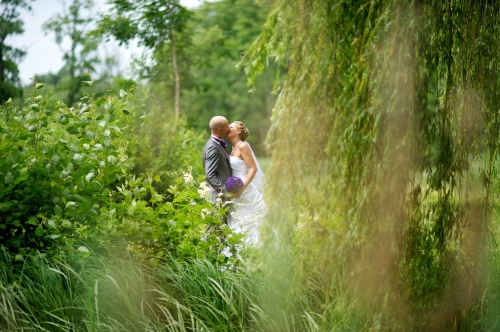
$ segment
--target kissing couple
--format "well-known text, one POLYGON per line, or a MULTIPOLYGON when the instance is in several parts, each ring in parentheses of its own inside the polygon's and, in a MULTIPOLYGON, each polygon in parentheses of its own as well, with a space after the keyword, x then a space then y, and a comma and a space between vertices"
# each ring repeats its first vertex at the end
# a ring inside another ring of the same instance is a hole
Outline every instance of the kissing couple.
POLYGON ((212 200, 214 204, 219 196, 223 200, 232 199, 233 203, 230 208, 227 218, 228 226, 236 233, 246 234, 243 240, 246 245, 258 245, 260 237, 259 229, 268 208, 263 199, 263 187, 264 175, 252 149, 246 140, 249 135, 249 130, 240 120, 229 124, 227 119, 222 116, 214 116, 209 123, 211 134, 203 150, 203 165, 207 183, 212 190, 212 200), (231 154, 227 150, 227 143, 223 140, 227 138, 232 144, 231 154))

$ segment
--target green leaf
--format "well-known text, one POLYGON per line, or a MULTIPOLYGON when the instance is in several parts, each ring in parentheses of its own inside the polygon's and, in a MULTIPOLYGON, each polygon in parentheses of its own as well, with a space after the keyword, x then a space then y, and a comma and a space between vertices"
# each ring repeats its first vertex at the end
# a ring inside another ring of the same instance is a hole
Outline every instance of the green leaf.
POLYGON ((54 210, 55 214, 59 216, 63 215, 62 214, 62 209, 59 205, 55 205, 54 210))
POLYGON ((75 206, 76 204, 76 202, 72 201, 68 201, 66 204, 66 208, 70 207, 71 206, 75 206))
POLYGON ((77 154, 76 152, 73 157, 73 161, 74 160, 78 163, 80 163, 81 162, 83 158, 82 154, 77 154))
POLYGON ((48 221, 48 226, 54 229, 57 229, 57 226, 54 220, 50 219, 48 221))
POLYGON ((69 220, 63 219, 61 225, 66 228, 71 228, 72 226, 71 222, 69 220))
POLYGON ((67 132, 71 134, 77 134, 79 133, 76 126, 70 126, 66 128, 67 132))
POLYGON ((8 172, 5 176, 5 183, 11 183, 13 180, 13 174, 10 172, 8 172))
POLYGON ((34 226, 38 225, 38 223, 35 218, 35 220, 30 219, 31 220, 29 220, 25 223, 32 225, 36 225, 34 226))
POLYGON ((101 97, 97 99, 95 103, 98 107, 99 106, 103 104, 106 100, 104 97, 101 97))
POLYGON ((89 182, 90 182, 90 180, 96 175, 92 172, 88 173, 85 177, 86 181, 89 182))
POLYGON ((44 83, 38 82, 37 84, 36 82, 35 89, 37 90, 42 88, 46 85, 44 83))
POLYGON ((131 114, 130 113, 128 110, 124 109, 122 109, 122 112, 127 115, 131 114))
POLYGON ((41 224, 40 224, 36 227, 35 231, 35 235, 39 237, 41 237, 44 233, 44 232, 43 228, 41 224))
POLYGON ((82 81, 82 84, 88 87, 92 87, 93 83, 93 81, 82 81))
POLYGON ((126 92, 122 89, 120 89, 119 94, 121 98, 122 96, 122 98, 128 95, 127 92, 126 92))

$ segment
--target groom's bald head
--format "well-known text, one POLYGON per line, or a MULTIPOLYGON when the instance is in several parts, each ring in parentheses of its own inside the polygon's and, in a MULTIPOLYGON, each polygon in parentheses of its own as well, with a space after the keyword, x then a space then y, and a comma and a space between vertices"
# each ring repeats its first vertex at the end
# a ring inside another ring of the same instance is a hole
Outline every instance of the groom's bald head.
POLYGON ((229 126, 228 122, 226 118, 222 116, 215 116, 210 120, 209 124, 212 134, 213 135, 219 138, 226 138, 229 130, 229 126))

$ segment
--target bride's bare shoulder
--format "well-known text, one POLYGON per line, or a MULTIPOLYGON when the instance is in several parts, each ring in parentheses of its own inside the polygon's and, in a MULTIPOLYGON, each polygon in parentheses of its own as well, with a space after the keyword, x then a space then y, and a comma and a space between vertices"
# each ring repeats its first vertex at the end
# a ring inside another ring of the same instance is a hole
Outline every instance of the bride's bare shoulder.
POLYGON ((249 145, 244 141, 240 141, 239 143, 238 141, 238 148, 243 151, 250 151, 249 145))

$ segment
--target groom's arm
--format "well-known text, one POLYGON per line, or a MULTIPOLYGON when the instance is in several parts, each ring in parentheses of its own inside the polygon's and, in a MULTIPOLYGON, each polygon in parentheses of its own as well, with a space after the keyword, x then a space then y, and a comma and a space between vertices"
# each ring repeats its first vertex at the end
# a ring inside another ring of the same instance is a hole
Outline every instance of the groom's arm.
POLYGON ((206 180, 215 190, 219 192, 221 191, 225 191, 224 183, 221 182, 217 176, 217 172, 219 165, 220 161, 220 157, 218 151, 216 147, 208 147, 206 151, 206 159, 204 167, 205 169, 206 180))

